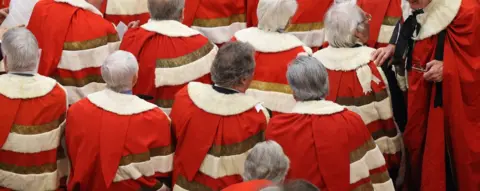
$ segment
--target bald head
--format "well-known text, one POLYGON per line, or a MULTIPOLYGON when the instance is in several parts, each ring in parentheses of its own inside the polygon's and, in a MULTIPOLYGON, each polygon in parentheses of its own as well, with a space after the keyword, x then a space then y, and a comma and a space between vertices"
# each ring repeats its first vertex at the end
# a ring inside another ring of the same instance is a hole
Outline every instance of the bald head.
POLYGON ((155 20, 174 20, 181 21, 183 18, 183 11, 185 4, 185 0, 148 0, 148 8, 152 19, 155 20))

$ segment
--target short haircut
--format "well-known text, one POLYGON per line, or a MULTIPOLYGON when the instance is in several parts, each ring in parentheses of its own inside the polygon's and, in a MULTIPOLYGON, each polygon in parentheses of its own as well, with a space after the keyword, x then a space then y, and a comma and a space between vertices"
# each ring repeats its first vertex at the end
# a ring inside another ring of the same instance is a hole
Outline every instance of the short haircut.
POLYGON ((185 0, 148 0, 148 8, 152 19, 155 20, 175 20, 180 21, 183 16, 183 12, 185 4, 185 0))
POLYGON ((355 35, 355 31, 362 31, 366 30, 367 26, 365 20, 367 19, 364 13, 360 7, 353 3, 337 3, 332 6, 328 11, 325 16, 325 20, 324 21, 325 25, 326 39, 330 46, 338 48, 353 47, 359 40, 355 35))
POLYGON ((250 44, 241 42, 230 42, 223 45, 218 52, 213 62, 211 69, 211 78, 214 83, 220 86, 230 88, 240 85, 244 78, 252 77, 255 69, 254 48, 250 44))
POLYGON ((287 191, 319 191, 319 187, 318 189, 316 186, 309 182, 305 180, 295 180, 290 182, 289 182, 284 185, 284 190, 287 191))
POLYGON ((23 27, 13 28, 7 31, 3 36, 3 40, 1 46, 3 53, 6 58, 7 70, 10 72, 24 72, 35 73, 37 72, 39 60, 40 56, 38 43, 34 35, 27 29, 23 27))
POLYGON ((107 57, 105 61, 101 67, 101 73, 102 77, 106 83, 108 88, 114 91, 119 92, 132 90, 133 86, 133 78, 137 75, 138 71, 138 63, 134 55, 129 52, 118 50, 120 51, 116 51, 107 57))
POLYGON ((326 69, 321 62, 314 58, 309 56, 299 56, 292 62, 288 68, 287 73, 287 79, 290 86, 294 93, 295 99, 298 101, 307 101, 320 100, 325 99, 328 93, 329 89, 328 73, 326 69))
POLYGON ((254 147, 247 157, 245 164, 245 170, 243 176, 245 181, 258 179, 262 179, 269 180, 276 183, 281 183, 285 178, 290 166, 290 162, 288 158, 283 151, 282 147, 278 143, 274 141, 265 141, 254 146, 254 147))

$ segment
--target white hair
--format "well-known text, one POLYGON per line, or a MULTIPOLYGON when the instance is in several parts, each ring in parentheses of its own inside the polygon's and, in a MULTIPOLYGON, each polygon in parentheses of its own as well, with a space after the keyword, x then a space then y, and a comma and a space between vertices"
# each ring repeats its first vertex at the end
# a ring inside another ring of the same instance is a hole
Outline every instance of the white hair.
POLYGON ((243 179, 246 181, 258 179, 262 179, 269 180, 275 183, 282 183, 288 171, 290 166, 290 162, 288 158, 284 153, 282 148, 277 142, 273 141, 265 141, 254 146, 254 147, 247 157, 244 168, 243 179))
POLYGON ((175 20, 180 21, 183 17, 183 12, 185 4, 185 0, 148 0, 148 8, 152 19, 157 20, 175 20))
POLYGON ((288 68, 287 73, 287 78, 288 82, 294 93, 295 99, 299 101, 305 101, 322 100, 327 96, 329 89, 328 73, 326 69, 320 61, 315 58, 307 56, 298 56, 292 63, 288 68))
POLYGON ((326 14, 325 19, 325 25, 326 39, 330 46, 339 48, 346 47, 351 47, 358 43, 359 39, 355 35, 355 31, 363 32, 367 27, 365 23, 366 18, 362 10, 356 4, 348 3, 339 3, 333 5, 326 14))
POLYGON ((27 29, 23 27, 19 27, 17 28, 13 28, 7 31, 3 36, 3 40, 1 46, 3 53, 6 58, 7 70, 10 72, 35 73, 37 72, 40 55, 39 50, 38 43, 34 35, 27 29))
POLYGON ((269 31, 279 31, 284 30, 288 23, 291 17, 293 17, 297 10, 298 5, 296 0, 260 0, 258 4, 257 12, 258 22, 258 28, 262 30, 269 31))
POLYGON ((101 71, 102 77, 106 83, 108 88, 114 91, 119 92, 132 90, 134 84, 133 79, 137 75, 138 71, 138 63, 134 55, 129 52, 118 50, 120 51, 116 51, 107 57, 105 61, 101 67, 101 71))

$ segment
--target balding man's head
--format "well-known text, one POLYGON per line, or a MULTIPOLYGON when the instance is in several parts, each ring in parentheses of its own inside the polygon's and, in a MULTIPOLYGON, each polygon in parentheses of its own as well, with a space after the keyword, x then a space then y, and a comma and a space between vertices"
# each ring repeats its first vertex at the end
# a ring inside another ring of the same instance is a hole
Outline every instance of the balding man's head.
POLYGON ((181 21, 183 18, 183 11, 185 4, 185 0, 148 0, 148 6, 151 17, 154 20, 174 20, 181 21))

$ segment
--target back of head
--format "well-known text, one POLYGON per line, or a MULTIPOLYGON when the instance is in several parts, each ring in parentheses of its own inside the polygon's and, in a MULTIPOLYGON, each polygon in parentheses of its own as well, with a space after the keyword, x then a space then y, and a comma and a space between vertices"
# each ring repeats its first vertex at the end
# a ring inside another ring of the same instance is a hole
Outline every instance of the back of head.
POLYGON ((7 31, 3 36, 2 44, 1 45, 3 53, 6 58, 6 63, 7 71, 10 72, 35 73, 37 72, 40 55, 39 50, 38 43, 34 35, 30 31, 23 27, 13 28, 7 31))
POLYGON ((352 47, 360 41, 355 35, 356 31, 363 31, 368 30, 368 25, 365 23, 366 17, 363 11, 355 4, 350 1, 346 1, 346 2, 334 4, 328 11, 325 16, 324 24, 325 22, 326 39, 329 43, 330 46, 338 48, 352 47))
POLYGON ((152 19, 155 20, 174 20, 181 21, 183 17, 183 12, 185 5, 185 0, 148 0, 148 8, 152 19))
POLYGON ((288 158, 284 153, 282 148, 277 142, 273 141, 265 141, 267 142, 258 143, 252 150, 247 157, 245 164, 245 170, 243 176, 245 181, 258 179, 262 179, 269 180, 275 183, 281 183, 284 179, 289 169, 290 162, 288 158))
POLYGON ((319 188, 318 188, 314 185, 307 181, 303 180, 293 180, 295 181, 288 182, 288 183, 284 185, 284 190, 287 191, 319 191, 319 188))
POLYGON ((102 77, 106 83, 108 88, 112 90, 117 92, 130 91, 133 87, 137 76, 138 70, 138 63, 134 55, 129 52, 118 50, 120 51, 116 51, 107 57, 104 63, 101 67, 101 71, 102 77))
POLYGON ((298 101, 307 101, 320 100, 324 99, 327 95, 329 90, 328 74, 326 68, 316 59, 312 57, 306 56, 299 56, 292 62, 288 68, 287 73, 287 79, 289 84, 293 91, 295 99, 298 101))
POLYGON ((211 76, 212 80, 215 84, 220 86, 229 88, 233 88, 241 86, 245 86, 248 88, 249 84, 243 84, 243 81, 246 79, 252 78, 255 69, 254 48, 250 44, 241 42, 229 42, 222 46, 218 52, 213 62, 211 69, 211 76))
POLYGON ((293 17, 297 10, 298 5, 296 0, 260 0, 258 4, 257 12, 258 22, 258 26, 261 30, 270 31, 279 31, 284 30, 288 23, 291 17, 293 17))

